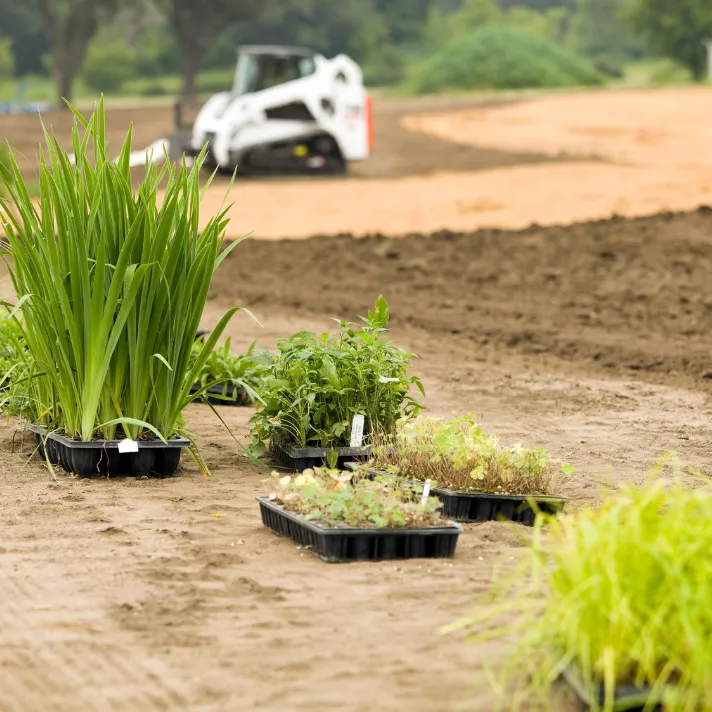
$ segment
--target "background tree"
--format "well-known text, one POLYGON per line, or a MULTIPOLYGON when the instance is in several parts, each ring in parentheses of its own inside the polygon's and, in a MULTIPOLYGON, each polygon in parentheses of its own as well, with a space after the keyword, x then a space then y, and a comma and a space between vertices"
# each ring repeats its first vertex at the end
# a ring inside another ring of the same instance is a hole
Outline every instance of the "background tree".
POLYGON ((272 0, 156 0, 156 5, 165 15, 174 33, 180 54, 181 74, 183 82, 182 95, 192 99, 197 95, 196 79, 203 66, 207 50, 211 44, 228 26, 252 20, 268 10, 272 4, 272 0))
POLYGON ((14 59, 11 47, 11 39, 0 39, 0 78, 10 77, 14 71, 14 59))
POLYGON ((712 2, 708 0, 633 0, 626 14, 632 28, 644 37, 650 50, 676 60, 688 68, 696 80, 704 79, 706 70, 706 51, 702 43, 706 40, 712 39, 712 2))
POLYGON ((101 14, 109 14, 117 9, 117 0, 36 0, 45 35, 51 52, 51 72, 56 86, 58 98, 61 106, 63 99, 71 100, 74 80, 83 65, 88 44, 98 29, 101 14))
POLYGON ((390 39, 395 45, 418 43, 423 37, 425 26, 431 11, 435 6, 435 0, 375 0, 373 7, 381 16, 386 25, 390 39))
MULTIPOLYGON (((291 0, 273 2, 251 21, 242 22, 228 29, 212 43, 206 57, 206 66, 215 67, 235 62, 235 48, 241 44, 284 44, 310 47, 330 58, 344 52, 361 64, 369 82, 381 84, 401 79, 403 58, 393 43, 388 22, 379 12, 373 0, 291 0)), ((402 26, 396 35, 407 31, 402 26)))
POLYGON ((20 3, 16 0, 0 0, 0 35, 10 38, 15 70, 18 75, 23 75, 30 72, 39 73, 43 71, 42 59, 48 48, 43 32, 35 0, 24 0, 20 3))

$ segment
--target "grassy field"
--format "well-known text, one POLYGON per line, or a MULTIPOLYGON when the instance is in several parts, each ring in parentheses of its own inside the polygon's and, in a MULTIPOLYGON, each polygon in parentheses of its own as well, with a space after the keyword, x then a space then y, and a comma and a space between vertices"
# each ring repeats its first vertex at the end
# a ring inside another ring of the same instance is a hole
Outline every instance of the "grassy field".
MULTIPOLYGON (((19 80, 14 78, 0 78, 0 103, 15 102, 56 102, 56 91, 50 76, 30 75, 19 80)), ((117 96, 146 98, 175 97, 180 93, 181 79, 176 74, 158 77, 137 77, 125 82, 117 96)), ((198 79, 198 87, 201 94, 210 94, 230 89, 232 85, 234 70, 230 68, 203 72, 198 79)), ((76 81, 74 87, 74 100, 95 98, 96 92, 86 86, 80 77, 76 81)))
MULTIPOLYGON (((609 83, 613 87, 637 87, 676 86, 692 84, 691 76, 685 68, 669 60, 661 59, 632 63, 626 67, 623 78, 609 83)), ((159 105, 180 95, 181 79, 177 74, 156 77, 136 77, 124 83, 120 92, 107 95, 113 99, 141 99, 141 103, 159 105)), ((56 92, 50 76, 28 75, 20 80, 13 78, 0 78, 0 103, 21 102, 56 102, 56 92)), ((198 78, 199 93, 206 96, 229 89, 232 85, 234 72, 233 68, 204 71, 198 78)), ((398 85, 377 88, 375 94, 389 96, 405 96, 414 94, 409 82, 398 85)), ((85 85, 80 76, 74 84, 74 100, 79 102, 96 97, 96 92, 85 85)), ((522 90, 526 93, 541 93, 542 90, 522 90)), ((488 93, 502 94, 502 92, 493 91, 488 93)))

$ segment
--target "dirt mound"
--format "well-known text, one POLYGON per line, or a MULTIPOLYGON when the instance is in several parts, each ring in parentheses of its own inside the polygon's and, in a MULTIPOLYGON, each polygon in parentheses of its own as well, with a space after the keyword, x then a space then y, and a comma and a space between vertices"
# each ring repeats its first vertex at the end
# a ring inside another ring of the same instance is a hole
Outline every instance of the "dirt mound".
POLYGON ((712 379, 712 339, 708 327, 712 303, 709 276, 712 265, 712 209, 707 208, 688 214, 671 214, 629 221, 620 219, 552 228, 531 227, 519 232, 485 230, 469 234, 445 232, 392 239, 377 235, 358 240, 347 236, 275 243, 250 241, 234 251, 213 280, 213 297, 250 305, 259 315, 260 307, 287 306, 343 317, 361 313, 383 292, 391 307, 395 325, 408 323, 436 335, 459 335, 470 340, 475 351, 487 348, 514 350, 526 354, 552 354, 563 359, 591 363, 624 372, 688 373, 703 379, 712 379))

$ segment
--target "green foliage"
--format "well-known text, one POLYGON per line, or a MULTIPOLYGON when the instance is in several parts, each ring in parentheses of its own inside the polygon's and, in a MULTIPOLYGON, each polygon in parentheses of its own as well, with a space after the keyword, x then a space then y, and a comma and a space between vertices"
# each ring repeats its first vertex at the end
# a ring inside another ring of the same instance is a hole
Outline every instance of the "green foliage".
POLYGON ((0 215, 13 263, 8 265, 24 326, 23 331, 31 357, 41 371, 42 401, 37 405, 41 423, 67 432, 71 436, 88 441, 97 435, 113 439, 119 424, 131 438, 147 437, 146 429, 167 438, 182 431, 181 411, 191 399, 190 389, 236 308, 229 310, 209 337, 200 356, 191 363, 191 353, 213 273, 229 249, 219 253, 227 220, 223 211, 199 231, 201 155, 192 170, 166 163, 160 171, 152 164, 147 167, 145 180, 136 193, 132 189, 130 166, 131 130, 115 162, 107 147, 103 100, 88 122, 77 114, 71 140, 75 161, 71 162, 54 137, 46 133, 47 148, 40 152, 40 195, 38 208, 28 193, 16 161, 12 158, 11 202, 0 199, 0 215), (159 201, 159 184, 165 192, 159 201))
POLYGON ((0 412, 7 416, 26 416, 32 414, 30 390, 33 365, 25 342, 22 328, 16 317, 3 313, 0 317, 0 412))
MULTIPOLYGON (((197 377, 196 382, 200 387, 211 388, 221 387, 222 394, 226 396, 238 389, 245 393, 248 401, 252 402, 256 401, 256 392, 261 386, 271 361, 271 354, 267 351, 259 350, 255 351, 253 343, 244 355, 233 355, 230 350, 230 338, 222 346, 213 350, 205 361, 197 377)), ((195 341, 191 357, 191 364, 199 358, 203 347, 202 342, 195 341)))
POLYGON ((573 468, 564 462, 556 472, 549 454, 544 448, 526 449, 519 444, 512 447, 502 447, 497 436, 488 435, 477 423, 472 414, 445 421, 434 418, 420 418, 407 423, 400 423, 396 436, 375 448, 375 461, 378 466, 423 481, 431 479, 439 486, 458 491, 473 491, 502 494, 543 495, 549 494, 560 485, 560 475, 573 475, 573 468))
POLYGON ((464 628, 474 643, 504 637, 517 642, 516 652, 496 683, 507 693, 501 709, 518 710, 540 703, 549 710, 551 687, 563 668, 573 666, 589 691, 599 684, 605 685, 606 702, 593 710, 614 711, 613 692, 618 685, 651 686, 667 712, 690 712, 712 708, 712 564, 709 555, 712 544, 712 494, 709 481, 693 490, 683 484, 679 470, 671 483, 659 478, 662 463, 644 486, 625 485, 598 508, 587 507, 555 519, 539 517, 530 546, 521 561, 495 584, 490 596, 478 604, 477 609, 450 628, 464 628))
POLYGON ((0 197, 7 196, 8 182, 12 180, 11 165, 11 151, 9 145, 6 143, 0 143, 0 197))
POLYGON ((253 20, 233 26, 226 33, 233 41, 220 40, 222 47, 221 52, 224 58, 234 64, 236 46, 241 43, 257 44, 262 43, 270 44, 305 45, 331 57, 346 51, 358 62, 368 62, 370 52, 375 56, 381 52, 383 45, 389 43, 388 27, 374 6, 373 0, 351 0, 347 2, 335 2, 331 0, 290 0, 290 2, 275 2, 268 9, 253 20))
POLYGON ((136 75, 143 77, 156 77, 179 72, 180 68, 180 56, 174 37, 162 28, 151 28, 143 31, 136 52, 135 65, 136 75))
POLYGON ((600 84, 602 79, 587 61, 565 50, 553 42, 506 27, 486 26, 470 35, 454 41, 446 46, 421 66, 414 79, 415 90, 422 93, 462 89, 512 89, 534 87, 557 87, 600 84))
POLYGON ((431 40, 438 46, 451 42, 455 39, 468 35, 483 26, 504 22, 504 14, 496 0, 467 0, 454 12, 440 12, 436 11, 431 13, 428 24, 428 34, 431 40))
POLYGON ((47 50, 47 42, 42 29, 41 19, 37 10, 36 3, 31 0, 24 0, 20 3, 15 0, 0 0, 0 27, 4 36, 11 39, 12 50, 15 70, 19 76, 42 71, 41 57, 47 50))
POLYGON ((705 76, 707 65, 707 55, 703 42, 712 39, 712 4, 707 0, 631 0, 626 16, 632 28, 644 37, 651 51, 678 61, 689 69, 695 79, 700 80, 705 76))
POLYGON ((302 332, 278 343, 279 353, 272 357, 269 371, 259 395, 263 402, 252 419, 253 450, 257 455, 265 451, 265 441, 275 438, 302 447, 310 445, 333 447, 349 445, 353 415, 365 415, 365 442, 393 433, 398 419, 414 417, 421 408, 408 392, 413 384, 423 393, 420 379, 406 375, 413 356, 394 346, 384 336, 389 318, 388 308, 384 299, 380 296, 374 312, 369 312, 361 327, 349 322, 339 322, 340 330, 334 335, 302 332))
POLYGON ((0 78, 12 76, 14 69, 14 57, 12 52, 11 41, 10 39, 0 38, 0 78))
POLYGON ((572 15, 571 45, 575 50, 592 59, 599 70, 606 74, 610 74, 610 69, 615 69, 617 75, 623 62, 642 57, 643 53, 643 43, 635 37, 624 21, 623 12, 629 0, 578 0, 576 13, 572 15))
POLYGON ((361 528, 413 528, 437 525, 443 521, 439 513, 441 505, 437 498, 429 497, 423 505, 419 491, 397 488, 389 478, 361 479, 353 473, 321 468, 312 470, 305 470, 301 475, 281 477, 278 473, 273 473, 274 491, 270 499, 312 521, 316 521, 325 526, 344 525, 361 528))
POLYGON ((115 42, 95 42, 90 46, 82 74, 82 78, 86 86, 98 93, 114 93, 119 92, 124 82, 134 76, 136 59, 134 52, 123 43, 115 42))

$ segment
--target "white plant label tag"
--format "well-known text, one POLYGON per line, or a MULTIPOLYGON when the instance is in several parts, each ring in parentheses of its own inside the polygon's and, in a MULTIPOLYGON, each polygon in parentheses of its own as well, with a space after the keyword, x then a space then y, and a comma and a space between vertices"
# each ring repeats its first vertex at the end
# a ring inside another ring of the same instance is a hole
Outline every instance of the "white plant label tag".
POLYGON ((118 450, 120 454, 127 453, 136 453, 140 450, 137 442, 128 438, 123 440, 118 443, 118 450))
POLYGON ((364 415, 358 414, 354 416, 352 424, 351 438, 350 447, 361 447, 363 442, 364 420, 364 415))
POLYGON ((425 481, 421 502, 421 506, 426 506, 430 493, 431 485, 431 480, 429 479, 425 481))

